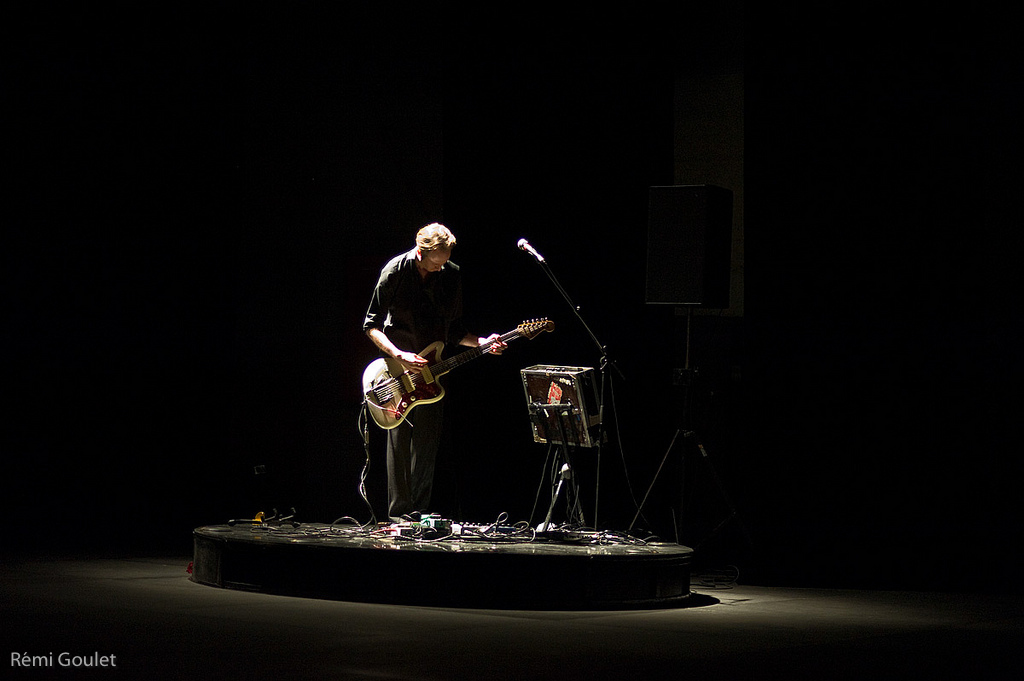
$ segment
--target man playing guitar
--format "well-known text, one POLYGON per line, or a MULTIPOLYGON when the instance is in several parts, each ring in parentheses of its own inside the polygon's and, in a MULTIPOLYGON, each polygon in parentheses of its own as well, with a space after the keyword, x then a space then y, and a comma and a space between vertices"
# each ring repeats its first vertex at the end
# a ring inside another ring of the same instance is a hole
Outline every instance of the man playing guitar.
MULTIPOLYGON (((469 333, 462 321, 462 283, 459 267, 449 259, 456 240, 450 230, 441 224, 433 223, 418 230, 415 248, 392 258, 382 269, 363 322, 364 332, 386 357, 416 376, 429 371, 430 360, 417 352, 440 341, 444 345, 458 345, 474 348, 484 348, 488 354, 500 354, 507 346, 498 334, 482 337, 469 333)), ((402 414, 387 425, 388 515, 396 521, 413 512, 426 510, 430 501, 434 475, 434 468, 441 432, 443 403, 438 397, 402 414)))

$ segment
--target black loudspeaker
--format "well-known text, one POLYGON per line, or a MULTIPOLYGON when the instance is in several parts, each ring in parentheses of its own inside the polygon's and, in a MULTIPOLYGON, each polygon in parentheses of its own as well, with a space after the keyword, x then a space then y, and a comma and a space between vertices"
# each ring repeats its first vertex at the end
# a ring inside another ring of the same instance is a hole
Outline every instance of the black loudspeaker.
POLYGON ((729 299, 733 198, 731 190, 708 185, 651 186, 649 196, 646 304, 693 305, 714 308, 729 308, 729 299))

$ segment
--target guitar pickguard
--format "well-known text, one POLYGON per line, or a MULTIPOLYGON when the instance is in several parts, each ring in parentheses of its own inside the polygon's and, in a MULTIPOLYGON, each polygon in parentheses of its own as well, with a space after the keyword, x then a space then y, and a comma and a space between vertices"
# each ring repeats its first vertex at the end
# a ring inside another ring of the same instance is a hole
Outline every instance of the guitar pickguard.
MULTIPOLYGON (((405 420, 412 408, 418 405, 439 401, 444 395, 444 389, 428 367, 421 372, 406 371, 398 361, 391 358, 381 358, 368 365, 363 375, 364 394, 373 419, 381 428, 390 429, 397 427, 405 420)), ((441 343, 435 343, 419 354, 430 362, 439 358, 441 343)))

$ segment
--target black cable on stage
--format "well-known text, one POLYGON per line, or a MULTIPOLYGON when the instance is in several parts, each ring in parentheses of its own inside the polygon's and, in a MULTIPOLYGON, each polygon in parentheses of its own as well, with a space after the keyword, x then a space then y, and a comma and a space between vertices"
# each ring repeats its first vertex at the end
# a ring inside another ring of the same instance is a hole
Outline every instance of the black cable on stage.
POLYGON ((366 483, 371 462, 369 423, 367 404, 365 397, 357 421, 357 428, 360 432, 363 442, 365 457, 364 465, 360 475, 358 490, 361 497, 367 506, 370 514, 370 521, 363 527, 368 527, 375 526, 377 522, 373 508, 368 498, 366 487, 366 483))

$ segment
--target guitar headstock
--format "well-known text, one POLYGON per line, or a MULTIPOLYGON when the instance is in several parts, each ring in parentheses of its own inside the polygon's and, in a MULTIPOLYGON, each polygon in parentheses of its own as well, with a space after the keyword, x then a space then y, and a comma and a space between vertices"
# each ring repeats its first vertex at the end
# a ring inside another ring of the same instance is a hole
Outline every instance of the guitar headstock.
POLYGON ((554 330, 554 322, 546 318, 525 321, 517 326, 517 330, 520 335, 528 339, 532 339, 544 331, 550 332, 554 330))

